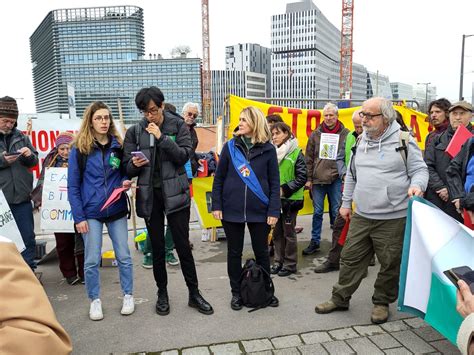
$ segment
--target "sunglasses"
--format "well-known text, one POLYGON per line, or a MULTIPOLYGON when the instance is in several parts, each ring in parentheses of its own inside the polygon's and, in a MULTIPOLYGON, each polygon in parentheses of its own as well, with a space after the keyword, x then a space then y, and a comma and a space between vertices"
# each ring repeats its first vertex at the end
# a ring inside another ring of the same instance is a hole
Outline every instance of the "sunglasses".
POLYGON ((188 112, 187 111, 186 116, 191 117, 193 117, 195 120, 198 116, 198 114, 196 113, 188 112))

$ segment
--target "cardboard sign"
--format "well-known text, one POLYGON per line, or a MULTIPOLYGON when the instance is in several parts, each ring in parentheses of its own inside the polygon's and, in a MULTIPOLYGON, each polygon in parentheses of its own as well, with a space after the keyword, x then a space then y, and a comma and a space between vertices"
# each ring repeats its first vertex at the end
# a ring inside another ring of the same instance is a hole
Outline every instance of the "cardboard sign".
POLYGON ((26 248, 17 225, 10 208, 6 200, 2 190, 0 190, 0 235, 4 236, 14 242, 17 248, 20 253, 26 249, 26 248))
POLYGON ((42 199, 42 206, 40 212, 40 223, 42 231, 61 232, 74 232, 74 225, 71 208, 68 199, 67 181, 68 173, 67 168, 47 168, 45 172, 42 199))

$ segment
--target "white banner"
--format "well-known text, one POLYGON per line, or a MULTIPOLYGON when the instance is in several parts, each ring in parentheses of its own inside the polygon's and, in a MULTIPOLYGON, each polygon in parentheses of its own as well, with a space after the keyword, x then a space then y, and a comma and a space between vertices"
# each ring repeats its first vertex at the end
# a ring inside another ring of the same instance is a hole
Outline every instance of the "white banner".
POLYGON ((76 112, 75 93, 75 88, 71 83, 67 83, 68 104, 69 114, 71 119, 76 119, 77 117, 76 112))
POLYGON ((42 199, 42 206, 40 212, 40 223, 42 231, 59 232, 74 232, 72 213, 68 199, 67 184, 67 178, 68 172, 67 168, 47 168, 45 172, 42 199))
POLYGON ((21 252, 26 249, 25 245, 22 238, 10 208, 5 198, 2 190, 0 190, 0 235, 1 235, 13 241, 15 244, 19 252, 21 252))

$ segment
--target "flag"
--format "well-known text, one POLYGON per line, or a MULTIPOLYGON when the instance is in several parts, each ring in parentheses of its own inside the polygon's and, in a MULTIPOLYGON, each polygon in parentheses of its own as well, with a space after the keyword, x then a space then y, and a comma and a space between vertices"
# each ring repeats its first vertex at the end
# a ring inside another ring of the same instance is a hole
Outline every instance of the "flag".
POLYGON ((413 197, 409 203, 401 266, 398 307, 400 311, 411 313, 422 318, 454 344, 456 344, 456 336, 463 318, 456 312, 456 287, 442 272, 455 267, 466 266, 474 269, 474 232, 449 216, 427 201, 418 197, 413 197))

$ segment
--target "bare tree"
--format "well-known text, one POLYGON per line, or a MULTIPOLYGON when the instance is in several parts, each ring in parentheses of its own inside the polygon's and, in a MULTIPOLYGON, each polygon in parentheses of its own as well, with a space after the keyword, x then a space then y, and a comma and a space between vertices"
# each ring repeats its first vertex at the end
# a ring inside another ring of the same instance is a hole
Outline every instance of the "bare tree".
POLYGON ((174 47, 171 52, 172 59, 173 58, 185 57, 191 52, 191 48, 187 45, 180 45, 175 47, 174 47))

